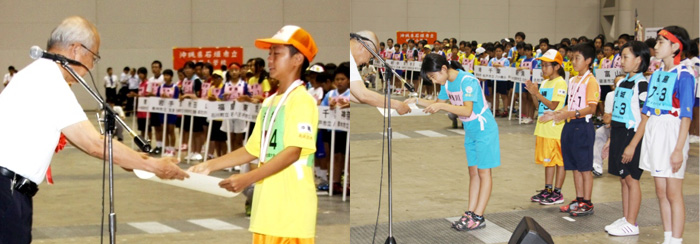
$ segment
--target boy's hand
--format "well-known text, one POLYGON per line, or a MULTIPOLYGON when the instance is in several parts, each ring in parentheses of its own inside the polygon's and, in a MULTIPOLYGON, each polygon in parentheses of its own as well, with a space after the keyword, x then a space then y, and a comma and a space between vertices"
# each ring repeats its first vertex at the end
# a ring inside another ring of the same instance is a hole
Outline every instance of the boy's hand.
POLYGON ((200 173, 201 174, 208 175, 211 171, 209 168, 209 162, 205 162, 198 164, 190 167, 190 168, 187 169, 188 172, 200 173))
POLYGON ((568 117, 568 111, 558 110, 554 112, 554 115, 553 120, 558 123, 558 122, 563 121, 570 117, 569 115, 568 117))
POLYGON ((545 111, 543 115, 539 117, 538 121, 540 122, 544 122, 551 121, 553 118, 554 113, 550 111, 545 111))
POLYGON ((409 98, 405 100, 404 99, 404 103, 408 104, 417 103, 417 98, 413 97, 414 98, 409 98))
POLYGON ((222 180, 219 184, 220 187, 232 192, 236 192, 237 193, 242 191, 250 185, 253 183, 251 181, 250 183, 250 178, 248 174, 247 173, 245 174, 239 174, 233 175, 226 179, 222 180))
POLYGON ((671 155, 671 160, 672 172, 674 173, 678 172, 682 165, 683 159, 683 153, 679 150, 674 150, 671 155))

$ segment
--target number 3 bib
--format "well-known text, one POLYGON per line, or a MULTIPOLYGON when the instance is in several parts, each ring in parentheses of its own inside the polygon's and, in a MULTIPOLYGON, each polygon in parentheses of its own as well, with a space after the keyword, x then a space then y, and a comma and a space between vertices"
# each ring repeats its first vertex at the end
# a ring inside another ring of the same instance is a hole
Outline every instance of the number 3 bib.
POLYGON ((650 84, 646 102, 649 107, 662 110, 667 110, 669 111, 673 109, 672 102, 672 96, 675 84, 676 79, 678 75, 676 72, 657 71, 653 73, 651 78, 652 84, 650 84))

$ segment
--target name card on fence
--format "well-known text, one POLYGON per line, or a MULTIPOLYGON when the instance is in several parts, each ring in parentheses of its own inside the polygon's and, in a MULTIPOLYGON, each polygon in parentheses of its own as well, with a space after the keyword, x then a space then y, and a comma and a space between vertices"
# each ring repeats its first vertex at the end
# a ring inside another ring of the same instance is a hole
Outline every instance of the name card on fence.
POLYGON ((190 116, 194 114, 195 112, 196 107, 196 103, 194 100, 188 99, 186 99, 182 101, 180 105, 181 114, 190 116))
POLYGON ((530 70, 528 69, 524 69, 518 70, 516 69, 511 77, 511 81, 520 83, 524 83, 528 80, 530 80, 530 70))
POLYGON ((149 97, 138 97, 137 100, 137 110, 140 112, 150 112, 149 102, 149 97))
POLYGON ((165 104, 166 100, 164 98, 156 97, 148 97, 149 110, 150 112, 159 113, 164 113, 165 111, 165 104))
POLYGON ((227 101, 210 101, 208 107, 208 118, 213 119, 233 119, 232 113, 231 112, 233 109, 233 102, 227 101))
POLYGON ((318 109, 319 113, 319 117, 318 128, 321 129, 332 129, 335 125, 335 121, 336 113, 327 106, 319 106, 318 109))
POLYGON ((542 83, 544 80, 544 78, 542 76, 542 70, 540 69, 533 69, 532 74, 532 81, 538 84, 542 83))
POLYGON ((194 116, 199 117, 208 117, 209 113, 208 109, 209 101, 195 100, 195 112, 194 116))
POLYGON ((343 131, 349 131, 350 129, 350 109, 336 109, 336 130, 343 131))
POLYGON ((615 77, 623 73, 622 69, 618 68, 611 68, 609 69, 598 69, 597 68, 595 77, 599 84, 600 85, 613 85, 615 77))
POLYGON ((256 122, 258 111, 261 109, 260 104, 248 103, 243 103, 243 106, 245 110, 244 116, 242 119, 246 121, 255 122, 256 122))
POLYGON ((176 99, 169 99, 165 98, 165 105, 164 109, 165 111, 164 113, 170 114, 174 114, 178 113, 179 105, 180 102, 176 99))

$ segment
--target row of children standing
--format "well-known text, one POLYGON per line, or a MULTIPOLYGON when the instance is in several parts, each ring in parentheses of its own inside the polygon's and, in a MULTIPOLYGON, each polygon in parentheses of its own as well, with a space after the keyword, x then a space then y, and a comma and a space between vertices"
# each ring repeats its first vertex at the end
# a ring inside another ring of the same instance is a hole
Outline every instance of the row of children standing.
MULTIPOLYGON (((644 75, 651 62, 650 48, 644 42, 632 41, 622 44, 619 65, 627 75, 617 82, 611 118, 611 127, 609 173, 620 177, 622 192, 623 217, 604 227, 605 231, 614 236, 639 235, 639 228, 636 221, 641 203, 641 193, 639 181, 643 171, 649 171, 654 180, 664 231, 664 243, 681 243, 685 219, 682 185, 688 154, 688 133, 696 94, 694 73, 681 63, 681 53, 691 46, 686 30, 674 25, 660 30, 654 48, 656 59, 661 61, 661 68, 653 72, 648 82, 644 75)), ((582 42, 570 48, 571 67, 575 72, 568 83, 563 79, 565 66, 563 55, 555 49, 549 49, 536 58, 546 80, 539 86, 530 81, 526 82, 526 88, 539 103, 536 131, 535 162, 545 166, 545 189, 529 199, 544 205, 564 203, 562 189, 566 170, 572 171, 576 198, 559 210, 575 217, 592 215, 594 211, 593 197, 593 151, 595 132, 592 120, 600 100, 601 88, 592 72, 597 52, 592 42, 582 42)), ((487 107, 482 85, 455 60, 448 61, 444 55, 428 54, 424 58, 421 70, 422 78, 443 86, 438 101, 415 98, 407 100, 424 107, 426 112, 432 113, 442 110, 459 115, 465 130, 465 147, 469 165, 470 179, 468 211, 451 226, 458 230, 473 230, 485 227, 484 213, 491 191, 490 169, 500 165, 500 155, 498 143, 498 129, 494 116, 487 107), (444 104, 449 99, 451 105, 444 104)), ((507 60, 495 59, 496 65, 505 65, 507 60)))
MULTIPOLYGON (((178 80, 174 80, 174 73, 169 68, 162 72, 162 65, 160 61, 153 61, 151 68, 153 75, 147 79, 148 71, 144 66, 137 69, 125 68, 124 79, 128 83, 122 87, 127 88, 130 78, 138 84, 138 89, 128 89, 124 99, 108 99, 118 105, 124 105, 138 96, 154 96, 166 98, 187 99, 199 99, 211 101, 238 101, 260 103, 268 96, 276 92, 277 82, 269 77, 265 69, 265 61, 260 58, 254 58, 242 65, 234 63, 217 70, 209 63, 186 62, 178 71, 178 80), (135 69, 134 75, 128 73, 135 69)), ((156 145, 151 153, 159 156, 164 149, 163 156, 174 156, 178 150, 186 151, 190 144, 192 153, 184 158, 194 161, 204 160, 203 151, 209 124, 205 118, 199 117, 184 116, 181 147, 177 148, 176 133, 175 128, 180 128, 183 118, 179 115, 169 115, 165 121, 164 114, 137 112, 138 130, 145 136, 147 120, 151 134, 154 130, 156 145), (163 142, 162 125, 167 122, 165 139, 163 142), (191 120, 193 133, 190 140, 190 126, 191 120)), ((340 65, 316 63, 306 71, 308 91, 317 101, 317 105, 345 108, 349 107, 348 98, 348 75, 349 70, 345 62, 340 65)), ((224 155, 228 150, 226 142, 231 137, 231 151, 243 146, 245 134, 255 124, 235 119, 226 121, 216 120, 212 121, 208 158, 224 155)), ((322 136, 318 137, 321 150, 317 153, 321 178, 320 189, 328 190, 329 155, 336 157, 332 185, 337 193, 341 191, 340 178, 345 152, 346 132, 336 132, 336 144, 334 153, 324 153, 330 150, 330 132, 321 129, 322 136)), ((116 78, 109 70, 105 80, 106 88, 111 86, 116 78)))
MULTIPOLYGON (((695 80, 693 72, 680 63, 681 53, 691 45, 686 30, 672 25, 660 31, 654 48, 656 58, 662 62, 660 69, 653 72, 648 82, 644 75, 650 66, 651 57, 648 46, 643 42, 629 41, 621 46, 620 66, 627 75, 616 84, 609 145, 609 173, 620 177, 622 192, 623 216, 603 229, 611 235, 616 236, 639 235, 639 228, 636 221, 641 203, 641 193, 639 181, 643 171, 649 171, 654 180, 664 231, 665 243, 681 243, 685 219, 685 211, 682 192, 682 185, 688 153, 688 131, 695 101, 695 80)), ((538 91, 535 84, 528 82, 527 86, 540 102, 540 117, 536 129, 536 163, 545 165, 545 189, 530 199, 546 205, 564 202, 561 190, 564 179, 564 170, 573 170, 576 199, 559 209, 573 216, 583 216, 593 214, 592 191, 592 174, 594 130, 590 119, 595 112, 599 98, 600 88, 590 69, 595 53, 593 44, 580 44, 572 47, 573 67, 580 75, 574 76, 566 87, 561 75, 563 57, 552 49, 541 56, 543 73, 550 78, 543 82, 538 91), (556 172, 556 183, 553 187, 554 173, 556 172)))

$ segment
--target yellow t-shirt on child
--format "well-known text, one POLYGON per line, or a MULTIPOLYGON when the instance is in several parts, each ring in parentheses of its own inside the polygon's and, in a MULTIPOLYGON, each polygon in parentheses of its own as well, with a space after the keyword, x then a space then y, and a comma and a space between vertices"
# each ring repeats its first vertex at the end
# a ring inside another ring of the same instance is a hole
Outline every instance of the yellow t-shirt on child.
MULTIPOLYGON (((298 147, 302 149, 299 159, 291 165, 277 173, 257 182, 255 186, 249 231, 271 236, 301 238, 314 238, 317 212, 317 198, 314 180, 314 153, 316 149, 316 136, 318 120, 318 110, 315 99, 309 95, 304 87, 300 86, 294 89, 280 109, 272 127, 270 141, 264 161, 267 162, 287 147, 298 147)), ((282 94, 265 99, 258 115, 254 129, 245 147, 249 154, 259 157, 260 149, 262 126, 266 129, 268 125, 263 125, 263 119, 268 109, 272 109, 269 116, 271 118, 282 94)), ((266 167, 263 162, 260 167, 266 167)))

